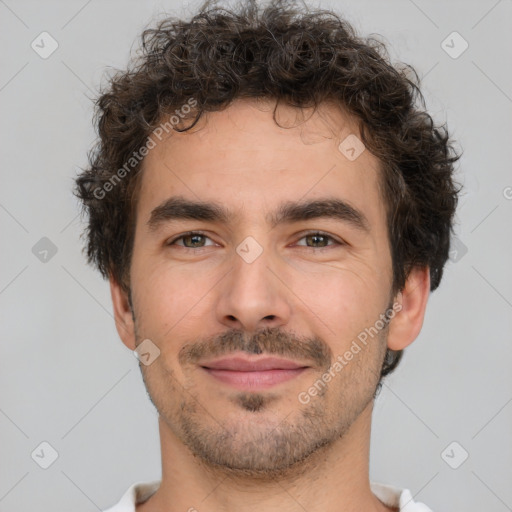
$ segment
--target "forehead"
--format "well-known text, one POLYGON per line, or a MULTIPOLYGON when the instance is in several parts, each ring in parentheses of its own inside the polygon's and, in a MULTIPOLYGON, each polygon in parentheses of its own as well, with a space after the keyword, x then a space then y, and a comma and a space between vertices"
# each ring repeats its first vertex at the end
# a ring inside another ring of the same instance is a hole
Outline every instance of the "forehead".
POLYGON ((160 140, 152 137, 157 144, 144 158, 138 205, 138 217, 147 221, 152 209, 170 197, 180 196, 199 201, 221 202, 231 211, 240 212, 254 219, 255 214, 266 219, 273 203, 338 196, 354 206, 364 210, 368 217, 377 220, 384 210, 378 187, 380 168, 378 159, 362 146, 356 121, 335 105, 323 104, 314 112, 280 105, 274 114, 275 103, 270 101, 237 100, 224 110, 205 114, 191 130, 183 132, 171 132, 160 140))

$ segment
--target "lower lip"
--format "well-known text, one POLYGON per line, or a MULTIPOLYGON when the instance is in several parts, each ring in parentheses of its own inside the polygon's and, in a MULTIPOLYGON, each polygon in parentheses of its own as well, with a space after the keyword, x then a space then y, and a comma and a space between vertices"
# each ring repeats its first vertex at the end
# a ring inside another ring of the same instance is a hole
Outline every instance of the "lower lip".
POLYGON ((211 376, 222 382, 235 387, 243 389, 262 389, 269 388, 273 386, 290 380, 296 377, 308 368, 303 367, 295 369, 277 369, 261 371, 239 371, 204 368, 211 376))

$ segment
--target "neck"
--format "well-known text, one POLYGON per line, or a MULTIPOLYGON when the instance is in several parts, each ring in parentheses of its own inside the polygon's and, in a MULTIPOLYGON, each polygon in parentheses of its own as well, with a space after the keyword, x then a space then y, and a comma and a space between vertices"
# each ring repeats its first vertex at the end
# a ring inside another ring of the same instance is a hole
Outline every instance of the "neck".
POLYGON ((369 481, 369 448, 373 402, 370 402, 345 435, 330 445, 322 447, 307 459, 278 475, 259 476, 234 473, 219 467, 207 466, 193 455, 174 434, 166 423, 160 417, 159 424, 162 453, 162 481, 158 490, 149 500, 137 507, 137 512, 176 512, 181 511, 216 512, 220 510, 229 512, 260 509, 269 512, 307 511, 338 512, 358 512, 362 510, 370 512, 381 512, 393 510, 383 505, 371 492, 369 481))

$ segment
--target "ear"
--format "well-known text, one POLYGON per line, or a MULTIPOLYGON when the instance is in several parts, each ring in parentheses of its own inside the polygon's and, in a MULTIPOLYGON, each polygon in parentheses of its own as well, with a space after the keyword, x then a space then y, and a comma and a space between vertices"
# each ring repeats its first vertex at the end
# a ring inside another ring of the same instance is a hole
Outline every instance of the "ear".
POLYGON ((109 280, 114 313, 114 317, 117 331, 124 344, 132 351, 136 349, 135 338, 135 329, 132 312, 127 294, 112 276, 109 280))
POLYGON ((390 321, 388 337, 388 348, 398 351, 403 349, 412 343, 418 335, 422 327, 427 303, 430 291, 430 274, 428 266, 421 268, 417 267, 412 269, 401 292, 398 293, 394 300, 394 304, 396 303, 401 304, 401 308, 390 321))

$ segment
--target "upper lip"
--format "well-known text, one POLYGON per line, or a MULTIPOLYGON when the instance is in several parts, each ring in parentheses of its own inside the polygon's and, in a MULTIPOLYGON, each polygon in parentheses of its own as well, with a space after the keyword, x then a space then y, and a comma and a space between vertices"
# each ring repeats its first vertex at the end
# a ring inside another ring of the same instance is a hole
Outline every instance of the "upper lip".
POLYGON ((232 356, 230 357, 226 357, 201 364, 202 367, 210 369, 220 370, 243 371, 261 371, 283 369, 294 369, 303 368, 308 366, 291 360, 274 357, 260 357, 257 359, 250 359, 238 356, 232 356))

